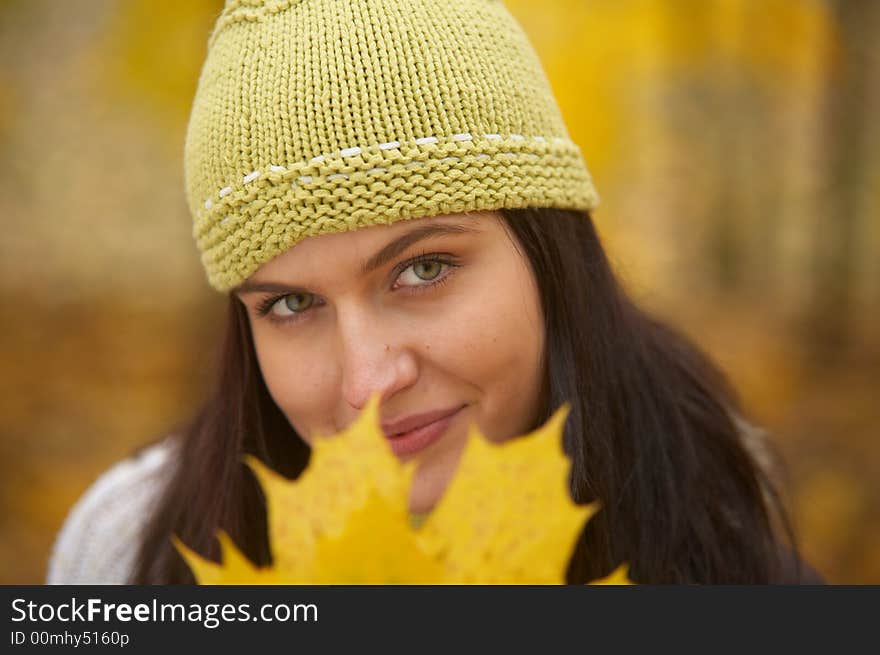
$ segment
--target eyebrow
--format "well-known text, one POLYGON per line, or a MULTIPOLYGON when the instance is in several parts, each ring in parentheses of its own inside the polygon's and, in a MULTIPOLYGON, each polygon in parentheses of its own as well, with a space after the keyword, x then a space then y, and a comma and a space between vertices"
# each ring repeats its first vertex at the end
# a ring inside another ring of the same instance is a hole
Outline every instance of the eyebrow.
MULTIPOLYGON (((428 238, 440 235, 452 235, 475 234, 481 233, 480 229, 463 224, 453 223, 436 223, 418 227, 404 234, 387 244, 367 261, 362 265, 361 274, 365 275, 382 266, 399 255, 412 245, 428 238)), ((258 292, 287 292, 296 291, 296 289, 286 284, 275 282, 246 281, 234 289, 234 293, 240 296, 244 294, 258 292)))

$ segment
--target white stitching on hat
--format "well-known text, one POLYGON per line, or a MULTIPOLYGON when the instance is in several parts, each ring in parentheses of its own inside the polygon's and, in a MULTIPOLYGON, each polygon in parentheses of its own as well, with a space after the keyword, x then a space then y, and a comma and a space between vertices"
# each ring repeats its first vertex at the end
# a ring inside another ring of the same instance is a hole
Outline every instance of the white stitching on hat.
MULTIPOLYGON (((339 156, 346 158, 362 154, 365 148, 356 146, 339 150, 339 156)), ((398 141, 390 141, 373 146, 383 151, 398 149, 402 144, 398 141)), ((441 140, 437 137, 421 137, 415 140, 415 145, 431 145, 436 144, 441 140)), ((452 135, 451 140, 455 142, 471 141, 475 139, 469 132, 452 135)), ((247 184, 255 180, 260 176, 260 172, 256 170, 242 178, 242 184, 247 184)), ((230 185, 219 190, 218 195, 221 199, 230 194, 234 190, 230 185)), ((285 173, 289 169, 279 165, 270 165, 269 170, 276 173, 285 173)), ((324 163, 328 155, 319 155, 310 159, 310 163, 324 163)), ((504 138, 501 134, 486 134, 482 137, 488 140, 500 140, 504 138)), ((327 176, 327 179, 348 179, 348 175, 338 173, 327 176)), ((366 174, 375 175, 388 169, 378 167, 368 170, 366 174)), ((508 137, 516 142, 526 140, 525 136, 518 134, 512 134, 508 137)), ((312 183, 312 176, 301 176, 297 181, 303 184, 312 183)), ((562 144, 569 141, 563 137, 552 137, 552 141, 557 144, 562 144)), ((412 162, 404 166, 408 168, 412 168, 424 166, 424 162, 412 162)), ((542 136, 529 137, 539 143, 546 143, 548 139, 542 136)), ((205 201, 204 207, 209 210, 215 205, 210 198, 205 201)), ((439 161, 444 163, 460 160, 455 157, 448 157, 439 161)), ((479 160, 484 160, 491 157, 484 153, 475 156, 479 160)), ((512 152, 498 153, 507 156, 515 156, 512 152)), ((540 158, 535 153, 527 153, 532 158, 540 158)), ((291 186, 296 188, 297 183, 293 182, 291 186)))

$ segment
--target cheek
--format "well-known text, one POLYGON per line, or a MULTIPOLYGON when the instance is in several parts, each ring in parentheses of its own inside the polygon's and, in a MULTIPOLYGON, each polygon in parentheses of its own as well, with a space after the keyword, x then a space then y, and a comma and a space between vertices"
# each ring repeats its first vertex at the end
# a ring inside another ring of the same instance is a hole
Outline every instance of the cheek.
POLYGON ((333 393, 328 384, 329 377, 327 367, 328 358, 324 356, 315 348, 305 349, 295 347, 285 340, 255 334, 255 348, 262 375, 271 397, 303 439, 310 443, 312 431, 316 429, 327 431, 333 428, 319 422, 322 417, 333 416, 333 393))
POLYGON ((510 433, 522 428, 534 412, 543 377, 542 358, 544 347, 544 327, 537 293, 530 278, 517 268, 500 277, 508 284, 478 287, 473 292, 460 297, 431 332, 429 357, 434 364, 443 368, 450 374, 480 389, 482 419, 487 428, 497 433, 510 433))

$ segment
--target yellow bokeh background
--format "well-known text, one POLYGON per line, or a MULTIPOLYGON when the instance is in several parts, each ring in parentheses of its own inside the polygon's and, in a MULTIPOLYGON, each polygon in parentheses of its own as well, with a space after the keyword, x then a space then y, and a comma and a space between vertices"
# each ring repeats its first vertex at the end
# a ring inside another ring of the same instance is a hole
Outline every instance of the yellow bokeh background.
MULTIPOLYGON (((880 175, 880 77, 880 3, 866 0, 507 0, 540 54, 574 140, 581 145, 603 200, 595 218, 619 274, 640 303, 682 328, 714 356, 739 388, 751 417, 766 429, 785 462, 788 499, 806 556, 833 583, 880 583, 880 175)), ((219 0, 174 3, 145 0, 8 0, 0 3, 0 377, 0 557, 0 583, 42 583, 51 543, 71 504, 104 469, 135 448, 184 423, 205 396, 225 301, 207 286, 192 239, 183 191, 182 148, 188 110, 219 0)))

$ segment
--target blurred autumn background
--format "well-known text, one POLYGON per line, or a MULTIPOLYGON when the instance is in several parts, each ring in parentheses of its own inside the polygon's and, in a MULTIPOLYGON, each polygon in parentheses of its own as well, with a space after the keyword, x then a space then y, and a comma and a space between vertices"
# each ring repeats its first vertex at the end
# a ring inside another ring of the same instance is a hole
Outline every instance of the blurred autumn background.
MULTIPOLYGON (((753 420, 765 428, 785 461, 788 498, 807 558, 834 583, 880 583, 880 120, 880 1, 853 0, 507 0, 541 55, 574 138, 582 147, 604 201, 595 218, 622 278, 641 302, 680 326, 710 352, 734 380, 753 420)), ((182 149, 188 110, 219 0, 4 0, 0 7, 0 363, 0 583, 41 583, 54 536, 72 503, 107 466, 189 418, 205 392, 225 301, 208 287, 196 254, 183 194, 182 149)))

